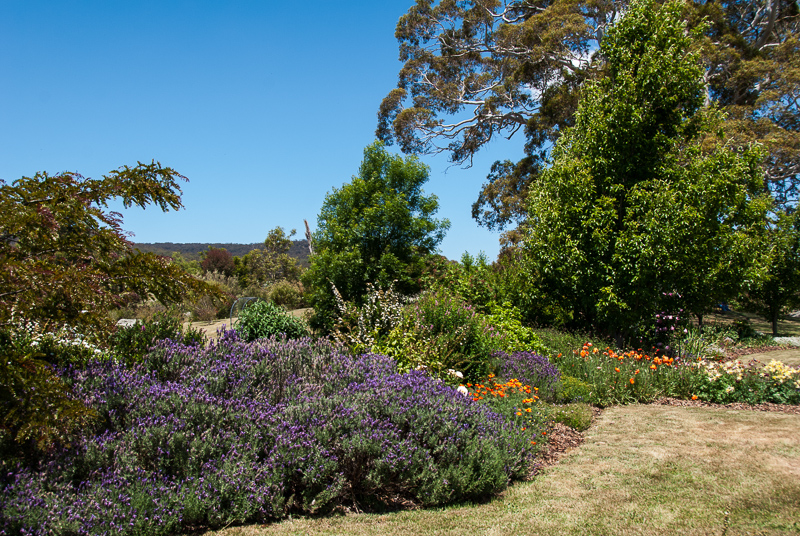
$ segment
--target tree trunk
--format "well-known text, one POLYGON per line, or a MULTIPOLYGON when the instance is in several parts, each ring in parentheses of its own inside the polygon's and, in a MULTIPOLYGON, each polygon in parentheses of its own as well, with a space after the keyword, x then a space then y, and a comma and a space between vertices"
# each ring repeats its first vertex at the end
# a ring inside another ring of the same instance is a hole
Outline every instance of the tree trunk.
POLYGON ((699 313, 697 313, 696 316, 697 316, 699 328, 702 329, 703 325, 703 314, 699 313))
POLYGON ((778 334, 777 324, 778 320, 778 311, 773 311, 771 315, 772 331, 772 336, 777 338, 778 334))

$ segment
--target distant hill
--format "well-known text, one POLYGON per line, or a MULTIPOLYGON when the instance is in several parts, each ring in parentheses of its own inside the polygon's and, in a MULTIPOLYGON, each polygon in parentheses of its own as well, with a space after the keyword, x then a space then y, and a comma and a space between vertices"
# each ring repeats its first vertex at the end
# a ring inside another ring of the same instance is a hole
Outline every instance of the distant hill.
MULTIPOLYGON (((234 256, 242 256, 255 249, 263 248, 264 242, 248 244, 220 243, 134 243, 134 247, 144 252, 151 252, 159 255, 170 256, 177 251, 185 258, 189 260, 201 260, 201 253, 207 251, 209 247, 220 248, 224 248, 234 256)), ((289 255, 297 259, 299 264, 304 267, 308 267, 308 247, 307 240, 294 240, 289 252, 289 255)))

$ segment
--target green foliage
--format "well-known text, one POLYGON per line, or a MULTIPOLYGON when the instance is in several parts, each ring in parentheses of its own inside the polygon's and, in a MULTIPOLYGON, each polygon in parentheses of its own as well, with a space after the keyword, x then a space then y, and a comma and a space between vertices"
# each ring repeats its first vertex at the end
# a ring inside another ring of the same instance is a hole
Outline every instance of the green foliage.
MULTIPOLYGON (((152 163, 117 169, 100 179, 87 179, 76 173, 66 172, 51 176, 43 172, 16 180, 10 185, 0 180, 0 330, 13 331, 23 322, 38 322, 43 325, 66 326, 94 340, 102 341, 114 328, 108 311, 135 298, 151 296, 163 302, 176 302, 188 296, 206 293, 216 295, 214 290, 191 276, 167 258, 133 250, 122 229, 119 214, 105 210, 109 202, 118 198, 124 207, 155 205, 164 210, 181 208, 179 181, 186 179, 174 170, 152 163)), ((69 431, 82 426, 89 416, 83 406, 71 399, 65 386, 53 376, 42 360, 46 356, 17 335, 9 335, 4 343, 0 388, 3 397, 2 426, 18 442, 30 441, 41 449, 67 439, 69 431)), ((45 349, 55 361, 83 361, 86 356, 51 345, 43 338, 45 349)))
POLYGON ((176 250, 171 256, 173 262, 189 274, 196 276, 199 276, 204 272, 200 265, 200 261, 193 259, 189 259, 176 250))
POLYGON ((756 362, 744 363, 737 361, 718 362, 701 360, 693 364, 693 371, 685 388, 693 397, 716 403, 729 403, 742 402, 752 404, 766 402, 786 404, 800 404, 800 370, 789 367, 780 362, 773 360, 765 366, 756 362))
MULTIPOLYGON (((495 162, 472 210, 474 219, 492 229, 526 222, 525 199, 547 164, 549 148, 574 122, 582 90, 608 73, 611 59, 598 51, 602 37, 628 9, 628 0, 600 2, 588 1, 511 0, 500 2, 468 0, 457 2, 415 2, 398 22, 396 31, 403 63, 397 84, 379 106, 377 135, 380 139, 397 142, 404 152, 448 152, 454 162, 470 162, 475 153, 498 136, 511 136, 522 128, 527 138, 524 157, 518 162, 495 162)), ((765 160, 764 190, 770 190, 779 203, 790 206, 798 200, 800 169, 796 88, 800 86, 799 6, 794 0, 722 2, 695 1, 683 2, 678 16, 703 31, 698 50, 704 66, 705 97, 727 113, 722 127, 735 148, 761 142, 771 148, 765 160)))
POLYGON ((366 147, 358 174, 348 183, 328 194, 322 206, 313 240, 315 253, 310 260, 310 266, 304 277, 310 304, 315 309, 315 324, 327 331, 331 330, 336 314, 336 303, 333 291, 334 285, 345 301, 363 302, 368 282, 384 287, 393 282, 402 294, 414 294, 420 289, 418 280, 423 268, 423 258, 437 249, 449 227, 449 221, 433 219, 439 204, 435 195, 425 196, 421 187, 429 178, 429 169, 414 157, 403 158, 389 154, 379 142, 366 147))
POLYGON ((586 333, 563 331, 551 328, 535 329, 537 336, 548 351, 547 356, 551 358, 562 355, 572 355, 574 351, 580 349, 585 342, 590 339, 586 333))
POLYGON ((352 302, 345 302, 336 290, 334 293, 337 299, 338 315, 334 329, 331 334, 333 339, 345 345, 355 354, 373 350, 379 346, 393 330, 402 324, 403 317, 403 306, 410 300, 393 289, 393 285, 383 289, 367 284, 368 291, 363 305, 359 306, 352 302))
POLYGON ((119 326, 109 341, 111 354, 120 361, 130 364, 140 362, 150 351, 157 341, 166 340, 202 347, 205 343, 205 336, 203 332, 194 328, 190 328, 184 332, 181 322, 173 311, 162 311, 154 314, 152 318, 141 321, 129 326, 119 326))
POLYGON ((592 392, 592 386, 585 382, 571 376, 562 376, 561 381, 561 388, 559 394, 559 398, 564 402, 579 402, 591 400, 592 392))
POLYGON ((493 305, 490 315, 486 316, 486 322, 498 332, 500 350, 510 354, 515 352, 526 351, 546 356, 549 352, 532 328, 527 327, 522 324, 520 311, 508 302, 504 302, 502 306, 493 305))
POLYGON ((309 335, 307 324, 303 320, 292 315, 279 306, 269 302, 257 301, 246 306, 239 315, 235 328, 242 338, 247 341, 281 335, 285 335, 289 339, 296 339, 309 335))
POLYGON ((400 325, 391 330, 387 337, 374 346, 374 351, 394 358, 400 371, 423 369, 452 383, 458 383, 452 371, 462 373, 465 380, 476 381, 496 371, 496 363, 491 354, 498 349, 499 335, 488 327, 481 316, 460 298, 441 289, 425 293, 414 302, 405 307, 400 325))
POLYGON ((767 318, 772 324, 772 336, 778 336, 777 323, 779 316, 787 313, 800 304, 800 213, 779 212, 774 223, 768 230, 768 254, 766 262, 767 267, 765 277, 759 281, 746 292, 741 301, 745 309, 767 318))
POLYGON ((305 304, 302 284, 298 281, 291 281, 284 279, 274 283, 267 288, 267 296, 269 301, 290 310, 301 308, 305 304))
POLYGON ((497 295, 492 267, 489 263, 485 253, 481 252, 475 257, 464 251, 460 263, 454 262, 446 262, 437 267, 435 278, 433 272, 428 272, 432 284, 441 286, 449 292, 459 296, 479 313, 488 313, 492 304, 497 300, 497 295))
POLYGON ((563 424, 578 431, 584 431, 590 427, 593 415, 591 408, 588 404, 582 403, 573 403, 564 405, 556 405, 548 407, 549 413, 549 418, 553 421, 563 424))
POLYGON ((53 176, 39 172, 33 177, 23 177, 10 185, 0 181, 0 326, 11 326, 13 319, 42 320, 69 325, 87 334, 111 331, 112 324, 107 311, 125 302, 129 296, 152 296, 164 302, 177 302, 189 295, 213 291, 166 258, 133 250, 126 238, 118 214, 103 210, 112 199, 119 199, 125 207, 154 204, 164 210, 181 208, 179 180, 186 179, 173 170, 154 163, 116 169, 101 179, 87 179, 76 173, 66 172, 53 176))
POLYGON ((19 459, 49 450, 57 444, 68 444, 74 434, 94 420, 96 414, 82 403, 72 398, 68 388, 43 358, 52 356, 45 356, 38 346, 37 341, 26 333, 17 333, 0 330, 0 384, 0 452, 5 460, 19 459))
POLYGON ((282 227, 277 227, 269 231, 263 249, 254 249, 242 257, 234 259, 235 265, 235 272, 242 287, 255 286, 264 287, 274 285, 282 281, 296 282, 300 279, 301 269, 295 258, 289 255, 293 242, 291 238, 297 233, 294 229, 287 235, 282 227))
POLYGON ((763 193, 763 176, 760 166, 761 152, 756 148, 741 151, 731 150, 710 133, 720 121, 717 112, 703 107, 703 72, 696 54, 690 52, 697 38, 681 20, 681 3, 660 4, 637 0, 619 23, 610 28, 600 48, 607 61, 608 76, 587 88, 576 115, 575 126, 564 132, 553 152, 553 164, 531 188, 527 234, 524 241, 529 268, 555 298, 574 311, 573 321, 581 327, 616 336, 618 345, 637 334, 660 308, 664 293, 681 293, 687 310, 700 314, 736 295, 743 284, 758 277, 760 233, 770 201, 763 193))

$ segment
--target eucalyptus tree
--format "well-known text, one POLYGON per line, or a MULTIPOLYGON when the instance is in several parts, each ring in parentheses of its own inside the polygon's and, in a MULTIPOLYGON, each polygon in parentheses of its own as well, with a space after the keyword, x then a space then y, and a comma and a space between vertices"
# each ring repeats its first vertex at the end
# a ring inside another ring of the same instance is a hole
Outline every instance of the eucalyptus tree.
MULTIPOLYGON (((469 163, 476 152, 493 139, 523 131, 527 138, 525 153, 520 161, 496 163, 472 210, 478 222, 492 228, 503 228, 525 220, 524 199, 531 184, 547 166, 550 147, 566 128, 574 124, 574 116, 585 82, 604 76, 608 66, 599 45, 607 30, 628 11, 628 0, 418 0, 398 22, 396 32, 403 64, 396 86, 380 104, 377 136, 388 143, 397 142, 404 153, 448 153, 453 163, 469 163)), ((753 141, 761 141, 769 150, 762 164, 765 170, 764 185, 782 205, 796 202, 800 183, 800 113, 798 103, 800 81, 799 8, 794 0, 688 1, 681 7, 681 16, 692 28, 707 20, 703 37, 696 42, 704 67, 704 89, 706 104, 717 103, 728 116, 722 127, 733 142, 743 147, 753 141)))

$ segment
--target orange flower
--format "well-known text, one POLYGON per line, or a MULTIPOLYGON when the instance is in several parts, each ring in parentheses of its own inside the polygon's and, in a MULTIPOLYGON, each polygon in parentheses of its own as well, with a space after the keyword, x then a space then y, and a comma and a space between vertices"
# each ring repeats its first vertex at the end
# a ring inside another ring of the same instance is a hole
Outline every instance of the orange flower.
POLYGON ((694 395, 690 398, 693 400, 697 400, 699 398, 695 395, 694 395))
POLYGON ((656 371, 657 367, 655 364, 651 364, 649 368, 656 371))
POLYGON ((638 369, 636 369, 634 373, 635 374, 637 374, 641 371, 638 369))
POLYGON ((615 368, 615 372, 619 373, 620 371, 620 369, 619 368, 615 368))
POLYGON ((635 383, 634 378, 630 378, 629 380, 630 384, 634 385, 633 384, 635 383))
POLYGON ((518 416, 520 416, 523 414, 521 413, 523 412, 520 411, 516 412, 517 417, 518 416))

